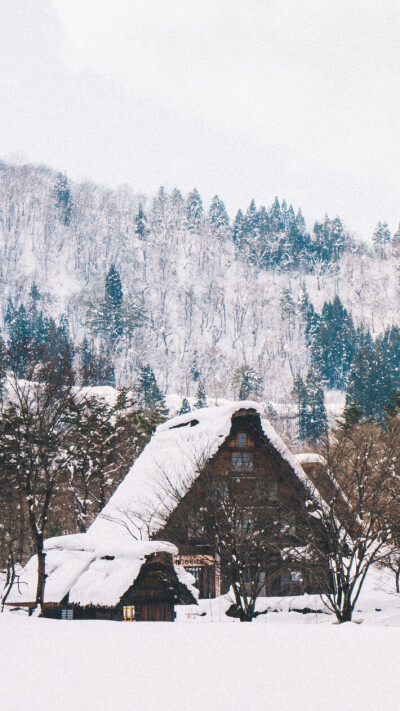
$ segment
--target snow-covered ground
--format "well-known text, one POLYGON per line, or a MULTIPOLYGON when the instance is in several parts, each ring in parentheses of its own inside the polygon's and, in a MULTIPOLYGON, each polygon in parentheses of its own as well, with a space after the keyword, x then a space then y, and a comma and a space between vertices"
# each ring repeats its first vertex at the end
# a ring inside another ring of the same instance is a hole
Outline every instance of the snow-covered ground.
MULTIPOLYGON (((396 594, 394 583, 394 574, 387 570, 380 570, 373 566, 369 571, 356 607, 353 617, 354 623, 361 624, 365 626, 389 626, 398 628, 400 644, 400 594, 396 594)), ((328 608, 319 595, 294 596, 258 598, 256 608, 258 615, 251 624, 284 625, 331 625, 337 623, 334 615, 328 608)), ((233 619, 225 614, 233 602, 233 598, 230 594, 211 600, 200 600, 198 605, 176 607, 178 621, 224 623, 234 622, 240 624, 239 619, 233 619)))
POLYGON ((366 587, 354 618, 359 624, 336 625, 332 616, 317 613, 303 614, 293 611, 301 606, 322 609, 318 598, 309 596, 260 600, 260 609, 270 608, 278 611, 260 615, 253 624, 242 624, 223 615, 223 610, 230 603, 225 598, 201 605, 206 616, 192 615, 199 609, 180 608, 177 623, 122 624, 117 622, 44 620, 10 612, 0 616, 0 711, 112 711, 187 711, 191 710, 228 711, 303 711, 397 711, 400 707, 399 645, 400 639, 400 596, 393 595, 389 577, 374 572, 366 587), (220 625, 219 619, 233 623, 220 625), (201 621, 216 624, 195 624, 201 621))
POLYGON ((261 711, 270 710, 345 711, 396 711, 400 708, 399 629, 387 626, 341 625, 292 625, 286 622, 280 625, 222 624, 196 625, 164 623, 130 624, 87 621, 73 622, 18 618, 2 614, 0 622, 1 711, 112 711, 185 711, 200 710, 261 711))

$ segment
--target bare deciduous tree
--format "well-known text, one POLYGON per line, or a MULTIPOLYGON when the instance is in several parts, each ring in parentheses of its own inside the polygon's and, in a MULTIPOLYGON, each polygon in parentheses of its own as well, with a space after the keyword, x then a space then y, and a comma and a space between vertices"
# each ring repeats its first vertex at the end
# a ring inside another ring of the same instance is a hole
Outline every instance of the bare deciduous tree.
POLYGON ((44 540, 47 529, 51 505, 58 486, 66 470, 66 465, 70 456, 67 445, 68 415, 72 397, 71 386, 52 381, 50 383, 22 381, 13 376, 9 382, 13 392, 12 398, 1 414, 0 421, 0 462, 9 473, 13 486, 26 511, 27 522, 36 555, 38 559, 38 577, 36 599, 37 606, 41 608, 43 604, 46 575, 44 540))
POLYGON ((395 473, 400 463, 400 453, 397 424, 395 431, 391 426, 385 429, 376 423, 368 421, 348 428, 338 428, 331 443, 327 442, 323 453, 326 461, 325 480, 331 482, 325 494, 326 505, 319 514, 324 534, 323 538, 315 541, 315 549, 321 560, 328 558, 330 574, 330 584, 325 598, 329 607, 335 614, 339 622, 350 621, 366 577, 371 565, 380 563, 384 560, 395 533, 394 523, 398 521, 400 511, 398 497, 398 480, 395 473))

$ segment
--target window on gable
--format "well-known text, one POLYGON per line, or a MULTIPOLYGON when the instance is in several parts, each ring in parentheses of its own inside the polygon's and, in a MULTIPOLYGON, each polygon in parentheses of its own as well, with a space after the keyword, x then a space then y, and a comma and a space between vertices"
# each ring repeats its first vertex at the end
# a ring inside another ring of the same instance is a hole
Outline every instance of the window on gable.
POLYGON ((241 448, 246 448, 248 445, 248 440, 247 433, 239 432, 238 435, 238 447, 241 448))
POLYGON ((244 471, 246 472, 253 471, 253 453, 245 452, 232 452, 231 466, 233 471, 238 472, 244 471))

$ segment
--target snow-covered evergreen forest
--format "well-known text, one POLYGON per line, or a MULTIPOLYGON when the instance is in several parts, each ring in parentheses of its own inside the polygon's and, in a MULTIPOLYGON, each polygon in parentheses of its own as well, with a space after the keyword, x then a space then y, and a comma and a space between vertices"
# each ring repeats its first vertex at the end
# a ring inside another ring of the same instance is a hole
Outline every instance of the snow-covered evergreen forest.
POLYGON ((177 395, 177 401, 247 397, 270 403, 270 414, 291 412, 297 415, 297 433, 302 438, 318 437, 325 424, 325 404, 339 415, 347 396, 347 406, 355 403, 367 415, 380 415, 400 382, 399 280, 400 232, 380 222, 368 243, 356 242, 337 216, 303 216, 300 207, 266 194, 264 207, 245 195, 237 215, 228 215, 221 195, 205 205, 196 189, 184 196, 177 188, 168 193, 162 186, 154 197, 134 194, 127 185, 114 190, 91 183, 74 184, 67 176, 44 166, 1 164, 0 169, 0 226, 1 332, 13 371, 23 378, 39 364, 45 350, 61 357, 81 385, 139 386, 154 375, 161 395, 177 395))

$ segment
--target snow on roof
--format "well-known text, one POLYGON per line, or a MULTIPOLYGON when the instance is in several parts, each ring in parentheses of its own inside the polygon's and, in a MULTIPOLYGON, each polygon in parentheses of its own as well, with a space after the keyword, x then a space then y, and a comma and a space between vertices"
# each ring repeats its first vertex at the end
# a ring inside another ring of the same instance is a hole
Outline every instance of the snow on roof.
POLYGON ((263 410, 258 403, 251 401, 240 401, 229 405, 199 409, 176 417, 158 426, 155 433, 101 513, 88 529, 88 536, 98 537, 111 536, 122 537, 131 535, 139 539, 147 539, 162 527, 166 519, 178 503, 182 495, 186 493, 200 472, 203 464, 214 455, 230 433, 233 415, 240 410, 253 410, 260 416, 262 429, 268 440, 288 463, 316 502, 323 505, 322 499, 296 458, 288 449, 267 419, 262 418, 263 410))
POLYGON ((297 453, 295 456, 298 461, 302 464, 310 464, 317 463, 323 465, 327 464, 324 457, 316 453, 310 452, 305 452, 301 453, 297 453))
MULTIPOLYGON (((97 543, 85 533, 48 539, 45 543, 46 555, 46 570, 45 603, 60 603, 69 592, 69 602, 82 605, 96 605, 110 607, 115 606, 121 597, 135 581, 147 556, 157 552, 167 552, 177 556, 177 548, 172 544, 160 541, 137 541, 127 539, 116 544, 114 540, 108 541, 101 540, 97 543)), ((30 559, 20 575, 19 580, 13 587, 7 599, 7 603, 18 604, 33 602, 36 596, 37 574, 37 555, 30 559)), ((195 579, 191 576, 184 580, 179 566, 176 566, 176 572, 179 580, 188 587, 195 598, 197 592, 192 585, 195 579)))

